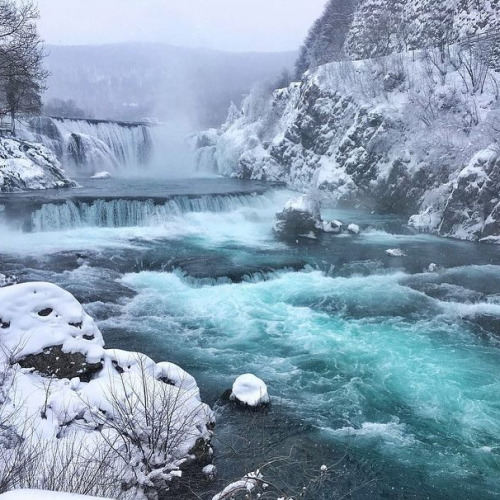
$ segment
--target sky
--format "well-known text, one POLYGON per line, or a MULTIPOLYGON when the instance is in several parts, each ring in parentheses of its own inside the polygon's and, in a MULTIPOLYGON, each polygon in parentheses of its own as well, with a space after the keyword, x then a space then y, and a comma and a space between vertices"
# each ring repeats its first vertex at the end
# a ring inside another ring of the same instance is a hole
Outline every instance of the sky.
POLYGON ((47 43, 68 45, 113 43, 130 41, 163 42, 179 46, 200 47, 218 50, 267 52, 297 50, 313 22, 321 13, 326 0, 38 0, 41 17, 39 24, 40 33, 47 43))

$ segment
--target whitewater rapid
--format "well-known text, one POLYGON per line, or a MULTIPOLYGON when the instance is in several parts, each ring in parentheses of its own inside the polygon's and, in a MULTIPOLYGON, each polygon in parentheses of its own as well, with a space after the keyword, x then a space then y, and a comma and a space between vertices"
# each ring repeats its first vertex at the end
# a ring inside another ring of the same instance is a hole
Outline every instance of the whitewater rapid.
MULTIPOLYGON (((348 211, 328 212, 341 220, 362 225, 359 237, 326 235, 318 241, 289 246, 275 240, 271 231, 273 216, 291 193, 277 190, 252 194, 179 195, 163 200, 97 199, 44 202, 28 211, 29 231, 13 226, 3 229, 0 244, 0 273, 31 279, 50 280, 70 290, 97 320, 109 346, 141 350, 157 359, 172 359, 198 378, 204 399, 219 409, 219 434, 226 437, 244 433, 251 444, 240 445, 243 454, 250 446, 264 458, 287 451, 286 446, 302 446, 315 459, 331 463, 340 461, 338 476, 318 498, 329 498, 362 483, 356 498, 495 498, 500 490, 500 407, 497 400, 500 387, 500 260, 496 248, 411 234, 396 219, 348 211), (228 410, 220 398, 238 374, 253 372, 268 383, 273 408, 253 424, 228 410), (385 252, 391 248, 401 248, 408 257, 390 257, 385 252), (436 273, 427 270, 431 263, 437 264, 436 273), (314 445, 304 444, 306 436, 314 445)), ((227 445, 219 444, 220 461, 224 464, 227 445)), ((297 472, 294 481, 307 480, 297 472)))

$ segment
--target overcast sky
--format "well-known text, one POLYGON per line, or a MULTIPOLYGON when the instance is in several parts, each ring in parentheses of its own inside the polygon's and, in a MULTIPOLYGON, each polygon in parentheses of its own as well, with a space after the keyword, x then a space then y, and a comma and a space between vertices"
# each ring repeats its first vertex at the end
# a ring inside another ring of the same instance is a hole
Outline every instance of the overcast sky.
POLYGON ((42 36, 49 44, 95 44, 131 41, 163 42, 183 46, 191 46, 234 51, 278 51, 297 50, 313 21, 320 15, 326 0, 38 0, 41 16, 39 27, 42 36))

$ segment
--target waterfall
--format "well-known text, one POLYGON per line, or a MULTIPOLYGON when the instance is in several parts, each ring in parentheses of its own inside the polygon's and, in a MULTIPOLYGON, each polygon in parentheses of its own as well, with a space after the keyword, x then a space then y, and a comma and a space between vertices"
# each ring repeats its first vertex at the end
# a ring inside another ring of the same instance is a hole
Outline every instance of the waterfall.
POLYGON ((265 207, 271 205, 271 199, 264 194, 235 194, 231 195, 208 195, 197 197, 179 196, 157 203, 153 200, 130 200, 126 199, 106 200, 97 199, 89 202, 78 201, 67 201, 61 204, 48 203, 43 205, 31 214, 31 230, 35 232, 46 231, 54 231, 86 227, 120 227, 153 226, 160 224, 182 214, 192 212, 227 212, 246 207, 257 208, 265 207))
POLYGON ((113 172, 124 170, 136 169, 148 164, 152 154, 153 146, 153 136, 150 125, 138 123, 128 123, 97 120, 70 119, 41 117, 31 117, 19 130, 20 138, 33 142, 40 142, 54 151, 62 163, 64 167, 72 167, 78 172, 93 174, 99 171, 105 170, 113 172))

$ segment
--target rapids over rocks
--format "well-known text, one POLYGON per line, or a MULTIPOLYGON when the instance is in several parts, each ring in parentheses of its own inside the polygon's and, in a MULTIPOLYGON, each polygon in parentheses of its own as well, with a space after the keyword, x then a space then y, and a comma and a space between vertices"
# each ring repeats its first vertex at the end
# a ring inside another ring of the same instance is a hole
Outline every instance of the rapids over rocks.
POLYGON ((0 271, 6 281, 51 281, 70 291, 96 320, 108 346, 145 352, 157 360, 170 359, 196 376, 204 400, 218 412, 215 451, 222 484, 274 457, 291 454, 278 475, 297 485, 308 483, 310 471, 335 464, 331 481, 326 479, 314 498, 333 498, 351 493, 353 498, 497 498, 500 490, 500 259, 497 247, 415 234, 398 218, 353 211, 323 209, 323 217, 361 226, 360 235, 321 234, 317 240, 288 245, 273 238, 273 216, 293 194, 279 187, 256 182, 217 178, 180 181, 136 181, 113 179, 86 181, 84 189, 0 196, 0 271), (241 373, 254 373, 267 383, 272 405, 259 415, 236 412, 219 398, 241 373), (403 251, 395 257, 385 252, 395 248, 403 251))

